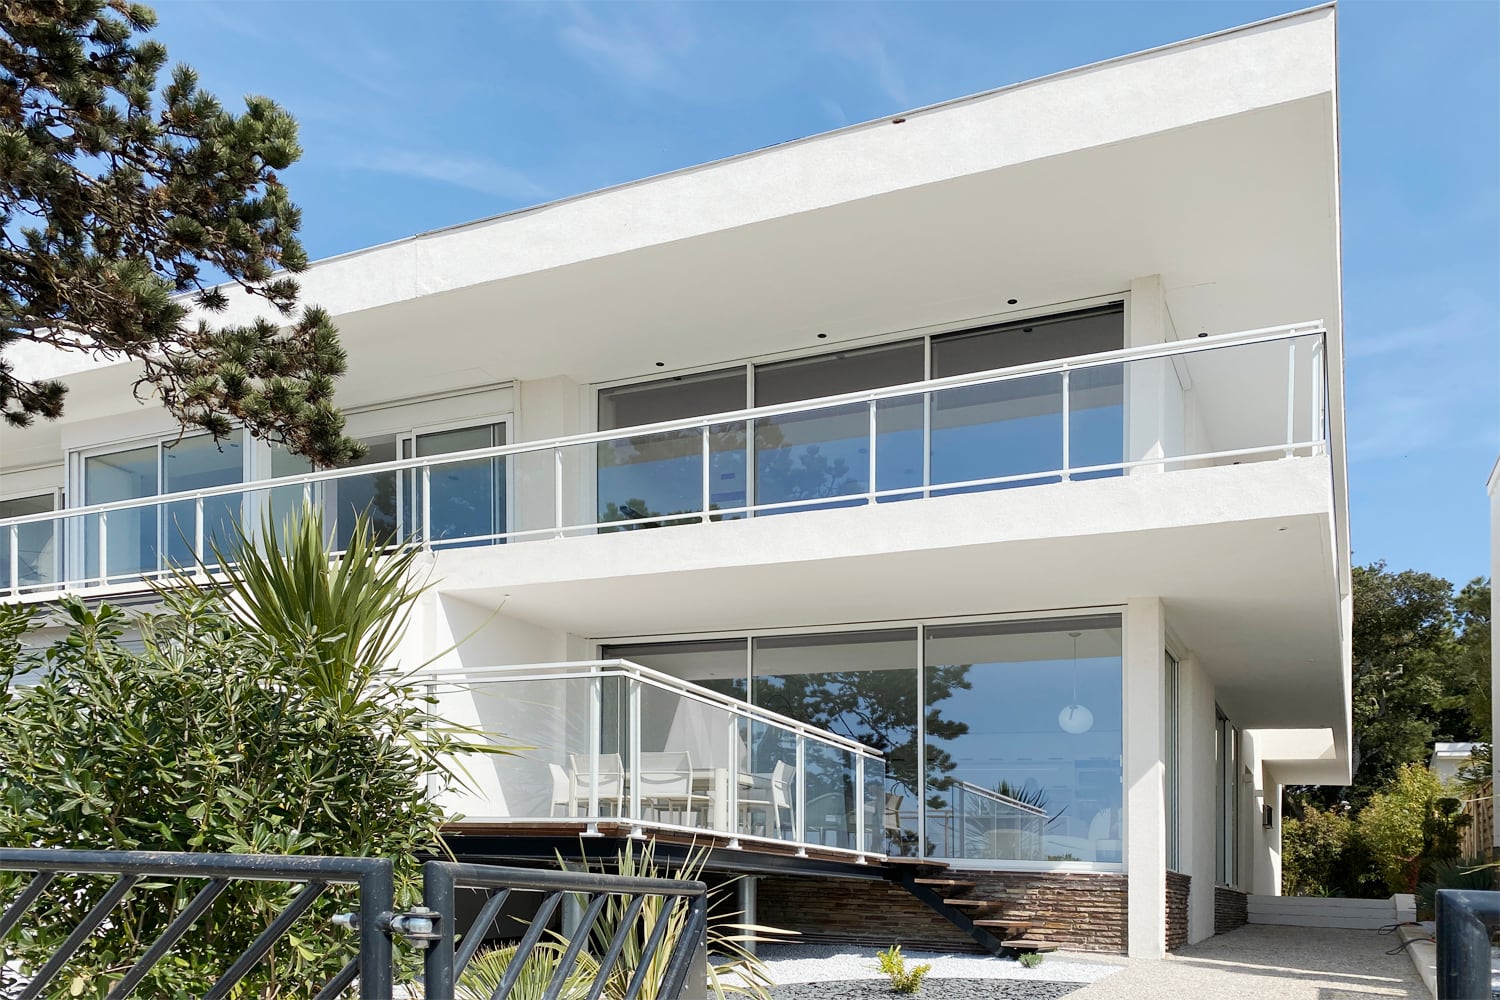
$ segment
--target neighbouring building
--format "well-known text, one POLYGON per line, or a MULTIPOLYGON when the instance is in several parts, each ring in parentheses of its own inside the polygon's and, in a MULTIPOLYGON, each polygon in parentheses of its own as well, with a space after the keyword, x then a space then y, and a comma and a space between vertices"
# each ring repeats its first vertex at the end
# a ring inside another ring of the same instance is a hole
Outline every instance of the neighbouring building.
POLYGON ((146 595, 141 581, 202 551, 233 522, 316 504, 341 538, 362 509, 387 536, 417 538, 433 582, 406 643, 452 715, 535 750, 474 762, 474 788, 444 792, 465 818, 450 830, 460 856, 530 859, 642 837, 712 845, 714 867, 753 875, 743 895, 760 917, 824 939, 1093 948, 1149 956, 1244 921, 1245 894, 1278 892, 1282 786, 1350 779, 1350 559, 1346 492, 1334 7, 1325 6, 849 128, 329 259, 304 275, 305 298, 332 311, 352 360, 338 398, 370 453, 364 465, 326 473, 251 438, 180 437, 162 409, 134 401, 129 367, 28 354, 16 360, 72 386, 64 420, 0 432, 0 598, 45 604, 63 590, 126 601, 146 595))

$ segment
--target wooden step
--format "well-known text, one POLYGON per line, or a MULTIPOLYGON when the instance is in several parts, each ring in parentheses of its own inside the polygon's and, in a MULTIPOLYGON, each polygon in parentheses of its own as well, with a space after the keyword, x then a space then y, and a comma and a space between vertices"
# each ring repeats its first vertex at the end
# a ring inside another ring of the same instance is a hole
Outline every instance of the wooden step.
POLYGON ((998 909, 1008 905, 1010 901, 994 899, 950 898, 943 900, 945 904, 952 907, 969 910, 987 910, 998 909))
POLYGON ((913 878, 914 884, 935 889, 939 888, 949 890, 965 890, 975 888, 977 883, 957 879, 935 878, 913 878))
POLYGON ((887 857, 884 862, 887 866, 897 870, 909 870, 914 869, 918 870, 937 871, 945 870, 948 866, 942 862, 936 862, 929 859, 896 856, 898 857, 887 857))
MULTIPOLYGON (((1036 928, 1043 925, 1021 918, 1008 919, 1000 918, 985 918, 972 921, 976 927, 987 928, 1000 928, 1024 931, 1036 928)), ((1006 940, 1005 945, 1009 946, 1010 942, 1006 940)))
POLYGON ((1020 938, 1003 941, 1003 948, 1018 951, 1028 951, 1040 953, 1055 952, 1060 946, 1051 942, 1032 940, 1020 938))

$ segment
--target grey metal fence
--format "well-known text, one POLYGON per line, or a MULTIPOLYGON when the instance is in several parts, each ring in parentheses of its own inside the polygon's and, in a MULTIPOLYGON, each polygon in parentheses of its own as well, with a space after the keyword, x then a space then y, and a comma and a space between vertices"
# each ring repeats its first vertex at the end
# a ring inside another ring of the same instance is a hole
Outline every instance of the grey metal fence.
POLYGON ((283 882, 297 887, 294 894, 246 947, 225 950, 222 969, 203 995, 206 1000, 223 1000, 303 921, 297 933, 321 946, 354 951, 342 968, 323 982, 302 984, 298 992, 324 1000, 353 996, 366 1000, 390 1000, 398 996, 453 1000, 463 972, 489 937, 505 904, 527 894, 536 900, 510 962, 490 998, 506 1000, 554 918, 565 905, 582 908, 544 996, 555 999, 575 972, 601 914, 611 910, 616 918, 607 948, 599 950, 590 997, 599 1000, 612 972, 627 975, 626 1000, 639 998, 652 960, 667 956, 656 995, 663 998, 701 997, 702 977, 691 973, 702 958, 707 918, 706 886, 699 882, 433 862, 424 865, 423 905, 401 913, 394 910, 393 864, 383 859, 0 848, 0 872, 18 872, 19 891, 0 914, 0 997, 31 1000, 67 993, 61 977, 82 947, 119 929, 117 912, 134 890, 200 880, 204 883, 109 984, 108 1000, 129 998, 178 944, 203 931, 203 917, 236 881, 283 882), (35 929, 39 906, 47 898, 81 911, 63 941, 38 965, 18 969, 12 961, 11 933, 35 929), (307 911, 334 886, 345 886, 357 894, 356 908, 308 931, 307 911), (423 952, 423 987, 396 985, 395 940, 423 952), (483 900, 476 916, 460 925, 458 897, 466 891, 483 900))
POLYGON ((1493 995, 1492 949, 1491 941, 1494 931, 1500 928, 1500 892, 1490 891, 1446 889, 1437 891, 1435 899, 1437 968, 1437 1000, 1489 1000, 1493 995))

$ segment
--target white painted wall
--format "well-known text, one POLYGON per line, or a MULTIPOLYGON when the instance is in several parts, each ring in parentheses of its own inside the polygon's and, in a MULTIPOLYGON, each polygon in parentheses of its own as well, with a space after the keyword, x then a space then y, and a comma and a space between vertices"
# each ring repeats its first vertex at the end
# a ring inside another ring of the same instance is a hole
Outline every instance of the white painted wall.
POLYGON ((1241 733, 1241 758, 1239 771, 1240 817, 1240 886, 1254 894, 1271 896, 1280 894, 1281 878, 1281 786, 1269 776, 1265 758, 1266 748, 1253 729, 1241 733), (1263 825, 1263 808, 1266 804, 1273 806, 1273 824, 1268 828, 1263 825))
POLYGON ((1128 882, 1128 954, 1133 957, 1160 957, 1165 954, 1166 845, 1165 840, 1165 781, 1163 713, 1165 694, 1164 654, 1166 639, 1164 606, 1158 597, 1134 598, 1127 602, 1124 620, 1124 709, 1125 723, 1123 773, 1126 813, 1126 866, 1128 882))
POLYGON ((1217 863, 1216 798, 1217 769, 1215 695, 1214 686, 1195 655, 1189 651, 1179 661, 1179 757, 1181 800, 1179 807, 1179 870, 1191 877, 1189 904, 1189 942, 1201 941, 1214 935, 1214 902, 1217 863))

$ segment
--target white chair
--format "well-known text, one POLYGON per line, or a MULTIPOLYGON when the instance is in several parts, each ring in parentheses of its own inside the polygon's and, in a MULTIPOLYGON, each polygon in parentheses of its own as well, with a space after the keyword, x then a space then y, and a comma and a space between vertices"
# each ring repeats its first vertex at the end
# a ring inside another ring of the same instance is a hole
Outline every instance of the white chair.
MULTIPOLYGON (((598 797, 600 815, 607 815, 605 807, 612 803, 615 817, 622 816, 625 791, 625 777, 621 756, 617 753, 599 754, 597 759, 598 797)), ((588 755, 569 754, 570 775, 574 801, 582 814, 588 815, 593 780, 588 755)))
POLYGON ((748 827, 747 833, 789 840, 794 828, 793 813, 792 782, 795 772, 793 766, 778 760, 769 775, 755 775, 750 789, 740 796, 739 803, 742 814, 742 827, 748 827), (758 813, 761 819, 760 827, 755 827, 753 820, 758 813))
POLYGON ((640 800, 643 806, 654 810, 658 819, 664 814, 697 820, 700 813, 706 813, 711 801, 710 796, 693 792, 693 771, 690 754, 686 752, 670 751, 666 752, 641 752, 636 775, 640 800))
POLYGON ((573 788, 573 784, 567 772, 559 764, 549 763, 547 765, 551 779, 551 801, 549 809, 549 816, 557 816, 559 808, 563 809, 562 816, 575 816, 576 793, 573 788))

